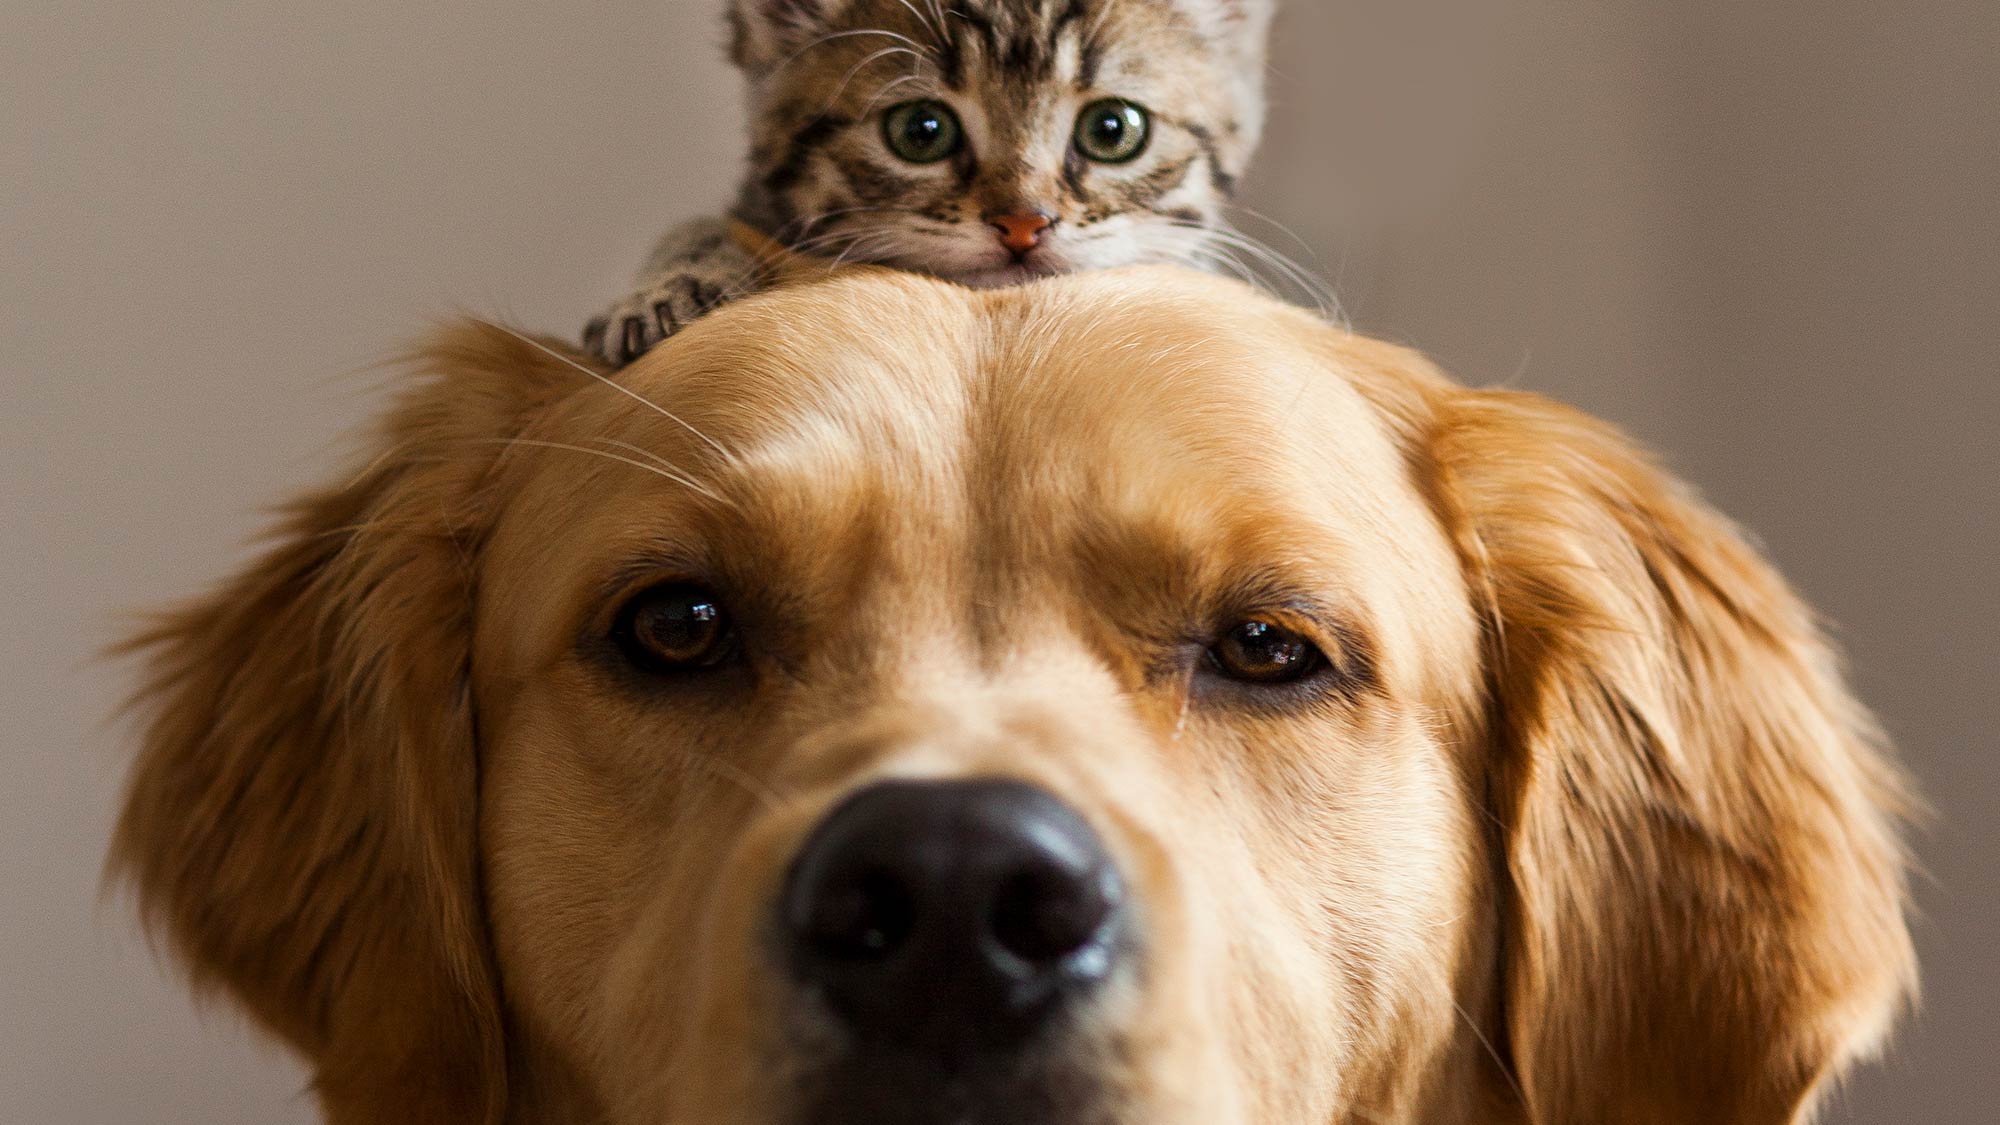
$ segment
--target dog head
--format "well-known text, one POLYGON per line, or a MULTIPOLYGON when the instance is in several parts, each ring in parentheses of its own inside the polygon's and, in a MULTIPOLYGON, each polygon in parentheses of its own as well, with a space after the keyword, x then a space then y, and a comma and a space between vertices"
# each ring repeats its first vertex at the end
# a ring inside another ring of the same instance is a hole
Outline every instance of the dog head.
POLYGON ((1556 1121, 1792 1121, 1829 1078, 1878 1043, 1913 978, 1895 825, 1902 792, 1802 605, 1726 525, 1599 423, 1529 395, 1457 388, 1409 352, 1343 334, 1228 282, 1161 270, 1091 275, 991 293, 872 271, 757 297, 704 320, 613 380, 557 348, 476 324, 440 336, 359 477, 300 502, 263 559, 147 634, 152 715, 113 856, 186 961, 309 1058, 333 1121, 609 1119, 629 1123, 1556 1121))

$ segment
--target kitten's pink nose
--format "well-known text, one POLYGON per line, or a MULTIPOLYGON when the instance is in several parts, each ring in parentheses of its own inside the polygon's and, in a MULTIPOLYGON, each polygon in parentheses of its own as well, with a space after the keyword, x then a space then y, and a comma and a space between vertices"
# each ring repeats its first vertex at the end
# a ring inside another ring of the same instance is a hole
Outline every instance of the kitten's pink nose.
POLYGON ((1054 217, 1042 211, 986 216, 987 222, 999 231, 1001 244, 1016 254, 1024 254, 1039 245, 1045 232, 1054 224, 1054 217))

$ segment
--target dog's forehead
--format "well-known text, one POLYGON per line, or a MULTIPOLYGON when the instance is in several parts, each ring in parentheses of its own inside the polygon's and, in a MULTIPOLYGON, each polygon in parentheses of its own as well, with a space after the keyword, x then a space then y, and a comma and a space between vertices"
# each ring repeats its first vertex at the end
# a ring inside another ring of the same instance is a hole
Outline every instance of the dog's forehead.
MULTIPOLYGON (((926 595, 942 603, 980 599, 976 572, 1075 581, 1093 567, 1195 582, 1291 558, 1300 574, 1351 573, 1346 589, 1363 598, 1392 571, 1389 555, 1436 537, 1383 422, 1324 346, 1332 331, 1235 286, 1144 270, 1131 275, 986 293, 880 276, 859 287, 817 286, 745 303, 697 325, 621 376, 623 389, 591 388, 531 432, 563 469, 530 478, 501 551, 523 572, 582 591, 648 553, 754 567, 756 580, 850 588, 884 574, 923 574, 926 595), (559 547, 537 528, 566 527, 559 547)), ((1379 590, 1384 602, 1408 591, 1379 590)))
POLYGON ((1058 281, 990 293, 882 277, 848 290, 826 286, 778 294, 701 323, 628 374, 631 397, 595 396, 599 407, 575 428, 619 429, 624 440, 691 460, 724 487, 737 483, 753 494, 786 475, 826 484, 826 473, 865 471, 879 477, 984 474, 995 478, 1092 466, 1158 477, 1218 460, 1263 471, 1232 474, 1245 484, 1285 473, 1288 462, 1316 470, 1329 455, 1360 471, 1382 462, 1380 421, 1316 344, 1328 330, 1241 289, 1177 273, 1141 270, 1122 277, 1058 281))

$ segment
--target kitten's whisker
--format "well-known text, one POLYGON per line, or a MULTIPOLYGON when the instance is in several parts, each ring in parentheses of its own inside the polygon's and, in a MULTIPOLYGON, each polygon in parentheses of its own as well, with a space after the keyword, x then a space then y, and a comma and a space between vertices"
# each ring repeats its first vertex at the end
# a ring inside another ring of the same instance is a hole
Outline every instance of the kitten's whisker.
MULTIPOLYGON (((1213 239, 1211 228, 1189 224, 1170 224, 1165 228, 1141 223, 1122 237, 1142 247, 1148 261, 1170 262, 1222 269, 1235 274, 1240 264, 1213 239)), ((1245 279, 1257 282, 1254 277, 1245 279)))
POLYGON ((1316 304, 1322 316, 1338 320, 1342 325, 1347 325, 1347 317, 1331 287, 1318 274, 1259 240, 1229 228, 1216 232, 1218 240, 1231 242, 1277 272, 1316 304))
POLYGON ((1262 264, 1298 291, 1299 295, 1313 302, 1322 316, 1336 320, 1344 326, 1349 322, 1336 296, 1325 283, 1305 267, 1255 239, 1240 232, 1225 228, 1202 227, 1216 243, 1228 246, 1249 256, 1250 260, 1262 264))
MULTIPOLYGON (((834 258, 828 267, 829 271, 837 269, 866 244, 868 255, 873 255, 879 247, 889 247, 895 245, 895 232, 885 231, 866 232, 834 258), (871 241, 869 235, 874 236, 871 241)), ((863 258, 865 262, 871 259, 863 258)))
POLYGON ((785 58, 770 72, 773 77, 813 50, 837 41, 855 37, 872 36, 898 40, 912 48, 924 49, 923 45, 897 33, 881 29, 855 29, 828 34, 812 41, 785 58))
POLYGON ((1243 246, 1272 256, 1276 261, 1284 263, 1294 269, 1312 276, 1305 266, 1278 251, 1267 243, 1234 227, 1224 225, 1212 228, 1218 237, 1233 241, 1243 246))
MULTIPOLYGON (((942 23, 934 24, 929 16, 917 8, 908 0, 897 1, 912 14, 926 30, 936 44, 933 53, 945 49, 949 44, 944 40, 942 23)), ((936 4, 932 1, 933 11, 936 4)))
POLYGON ((1288 238, 1298 246, 1317 263, 1320 257, 1315 247, 1292 229, 1281 222, 1265 213, 1241 204, 1229 203, 1223 205, 1227 210, 1240 212, 1274 229, 1288 238))
MULTIPOLYGON (((795 242, 786 242, 786 250, 807 258, 821 258, 818 250, 844 242, 852 242, 869 234, 868 230, 832 230, 813 238, 801 238, 795 242)), ((762 264, 753 264, 737 277, 744 282, 756 277, 763 268, 762 264)), ((752 291, 757 286, 748 286, 752 291)))
POLYGON ((616 381, 541 342, 503 325, 490 321, 480 321, 488 326, 504 333, 655 411, 681 427, 725 458, 731 457, 728 451, 704 433, 674 413, 616 381))
POLYGON ((1286 288, 1296 291, 1290 296, 1310 301, 1323 318, 1345 320, 1332 295, 1318 279, 1274 250, 1237 231, 1192 223, 1169 223, 1169 230, 1185 232, 1193 236, 1185 246, 1172 244, 1167 230, 1142 226, 1124 236, 1141 246, 1147 260, 1171 261, 1195 265, 1232 276, 1278 297, 1288 295, 1273 282, 1283 281, 1286 288))
POLYGON ((1230 234, 1221 236, 1218 240, 1235 247, 1247 255, 1253 263, 1261 263, 1275 272, 1279 277, 1303 291, 1305 295, 1318 299, 1321 294, 1321 286, 1309 272, 1286 257, 1255 241, 1246 237, 1230 234))
POLYGON ((1268 286, 1263 278, 1227 249, 1219 245, 1206 248, 1204 252, 1208 259, 1226 273, 1257 288, 1268 290, 1268 286))
POLYGON ((795 252, 810 255, 824 247, 853 242, 864 237, 882 232, 865 229, 857 230, 842 230, 828 232, 810 239, 802 240, 791 247, 795 252))
POLYGON ((818 116, 822 118, 830 116, 834 107, 843 97, 854 79, 861 71, 880 59, 902 54, 916 55, 919 59, 923 59, 921 53, 904 46, 893 46, 876 51, 864 57, 848 70, 824 104, 818 116))
POLYGON ((930 81, 930 76, 912 73, 900 77, 884 85, 875 93, 864 107, 859 116, 864 119, 872 114, 876 106, 888 92, 910 82, 924 83, 930 81))
POLYGON ((838 269, 846 263, 849 258, 864 254, 872 255, 877 248, 893 244, 893 240, 880 235, 873 238, 858 238, 845 247, 830 262, 827 268, 829 272, 838 269))
POLYGON ((878 228, 863 228, 858 230, 833 231, 792 245, 793 252, 817 258, 823 257, 818 251, 828 247, 841 246, 840 252, 826 264, 829 271, 840 265, 866 245, 870 254, 878 246, 893 243, 897 231, 878 228))
POLYGON ((897 213, 920 214, 920 209, 908 206, 892 205, 876 205, 872 206, 855 206, 824 211, 800 218, 779 228, 778 234, 782 240, 783 233, 794 226, 801 226, 800 235, 808 233, 812 227, 833 218, 856 213, 897 213))
MULTIPOLYGON (((876 224, 857 226, 849 222, 842 225, 844 229, 831 229, 809 238, 802 237, 786 244, 792 249, 799 252, 804 252, 845 239, 852 239, 871 234, 882 234, 893 235, 901 232, 901 228, 890 224, 876 224)), ((844 216, 858 213, 915 215, 922 217, 920 209, 901 207, 869 207, 865 208, 850 208, 838 213, 844 216)))

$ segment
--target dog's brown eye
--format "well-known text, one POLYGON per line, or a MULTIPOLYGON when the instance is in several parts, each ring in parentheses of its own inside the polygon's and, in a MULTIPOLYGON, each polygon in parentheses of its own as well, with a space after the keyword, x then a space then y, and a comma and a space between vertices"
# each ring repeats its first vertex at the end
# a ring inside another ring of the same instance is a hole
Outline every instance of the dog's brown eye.
POLYGON ((634 597, 620 612, 612 635, 627 659, 642 669, 658 673, 715 666, 733 653, 735 638, 732 622, 718 598, 709 590, 694 584, 675 583, 653 588, 634 597))
POLYGON ((1304 678, 1323 666, 1326 658, 1317 646, 1298 633, 1267 621, 1250 620, 1234 625, 1208 652, 1209 659, 1217 671, 1231 679, 1258 684, 1290 683, 1304 678))

